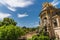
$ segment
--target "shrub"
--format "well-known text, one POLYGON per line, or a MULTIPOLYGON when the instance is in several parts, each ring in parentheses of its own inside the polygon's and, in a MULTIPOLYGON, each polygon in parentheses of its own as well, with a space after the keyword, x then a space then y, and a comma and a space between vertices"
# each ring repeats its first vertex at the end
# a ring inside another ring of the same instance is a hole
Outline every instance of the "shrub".
POLYGON ((24 35, 24 31, 19 27, 18 27, 11 25, 7 25, 9 26, 3 25, 5 26, 0 27, 0 40, 17 40, 19 36, 24 35))

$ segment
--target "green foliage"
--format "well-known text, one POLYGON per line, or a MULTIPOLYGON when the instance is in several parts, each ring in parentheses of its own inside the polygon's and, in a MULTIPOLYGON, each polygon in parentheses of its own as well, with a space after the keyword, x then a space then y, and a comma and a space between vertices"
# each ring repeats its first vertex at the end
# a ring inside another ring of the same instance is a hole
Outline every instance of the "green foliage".
POLYGON ((22 29, 27 33, 31 32, 36 31, 37 27, 35 28, 28 28, 25 26, 23 26, 22 29))
POLYGON ((35 35, 31 38, 33 39, 27 39, 30 40, 49 40, 49 37, 48 36, 40 35, 39 36, 35 35))
POLYGON ((9 26, 3 25, 5 26, 0 27, 0 40, 17 40, 18 38, 19 37, 25 34, 25 32, 20 28, 13 25, 7 25, 9 26))
POLYGON ((15 25, 17 24, 13 19, 9 18, 4 18, 2 23, 8 25, 10 24, 15 25))
POLYGON ((39 36, 39 39, 42 40, 49 40, 49 37, 47 36, 41 35, 43 36, 39 36))
POLYGON ((5 18, 1 21, 0 22, 0 26, 6 25, 6 26, 11 24, 12 25, 16 26, 17 23, 12 19, 10 18, 5 18))
MULTIPOLYGON (((39 34, 32 36, 32 39, 29 40, 50 40, 47 32, 45 31, 43 30, 45 29, 42 29, 39 34)), ((38 28, 37 27, 37 29, 38 29, 38 28)))
POLYGON ((0 40, 16 40, 20 37, 26 33, 24 32, 26 31, 22 30, 22 28, 16 26, 17 23, 12 19, 10 18, 5 18, 1 21, 0 22, 0 40))
POLYGON ((4 25, 3 24, 1 20, 0 22, 0 26, 4 25))
POLYGON ((32 40, 39 40, 39 37, 35 35, 32 37, 32 40))

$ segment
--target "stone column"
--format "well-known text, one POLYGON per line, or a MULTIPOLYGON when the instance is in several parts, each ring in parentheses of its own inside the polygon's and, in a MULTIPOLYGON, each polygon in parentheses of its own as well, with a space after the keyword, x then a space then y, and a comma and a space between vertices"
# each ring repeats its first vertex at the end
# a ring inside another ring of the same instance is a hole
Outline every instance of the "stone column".
POLYGON ((57 26, 59 27, 59 18, 56 18, 57 22, 57 26))
POLYGON ((59 28, 60 26, 60 17, 59 19, 59 28))

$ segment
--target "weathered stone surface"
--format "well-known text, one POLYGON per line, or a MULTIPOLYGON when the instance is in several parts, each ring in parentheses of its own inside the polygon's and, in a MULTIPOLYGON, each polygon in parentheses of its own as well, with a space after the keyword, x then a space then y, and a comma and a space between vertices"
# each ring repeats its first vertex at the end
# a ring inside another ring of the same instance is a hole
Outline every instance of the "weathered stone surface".
POLYGON ((40 16, 40 21, 41 21, 40 25, 43 27, 46 26, 47 27, 47 31, 49 34, 50 38, 56 37, 57 40, 59 40, 60 36, 60 8, 56 8, 52 5, 51 4, 46 2, 46 3, 43 4, 43 8, 39 16, 40 16))

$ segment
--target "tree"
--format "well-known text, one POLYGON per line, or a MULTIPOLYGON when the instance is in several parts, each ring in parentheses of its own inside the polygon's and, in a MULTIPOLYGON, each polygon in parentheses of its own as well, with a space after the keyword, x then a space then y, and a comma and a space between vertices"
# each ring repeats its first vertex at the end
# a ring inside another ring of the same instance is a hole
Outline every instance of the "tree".
POLYGON ((23 30, 21 30, 23 29, 15 25, 17 24, 13 19, 9 18, 5 18, 1 21, 0 22, 0 40, 17 40, 18 38, 19 37, 20 37, 25 34, 25 31, 23 30))
POLYGON ((13 25, 7 25, 9 26, 3 25, 5 26, 0 27, 0 40, 17 40, 18 38, 19 37, 25 34, 25 32, 19 27, 17 27, 13 25))
POLYGON ((10 18, 4 18, 1 24, 4 25, 8 25, 12 24, 12 25, 16 26, 17 23, 12 19, 10 18))
POLYGON ((0 22, 0 26, 4 25, 3 24, 1 20, 0 22))
POLYGON ((21 27, 24 29, 26 29, 26 26, 21 27))

